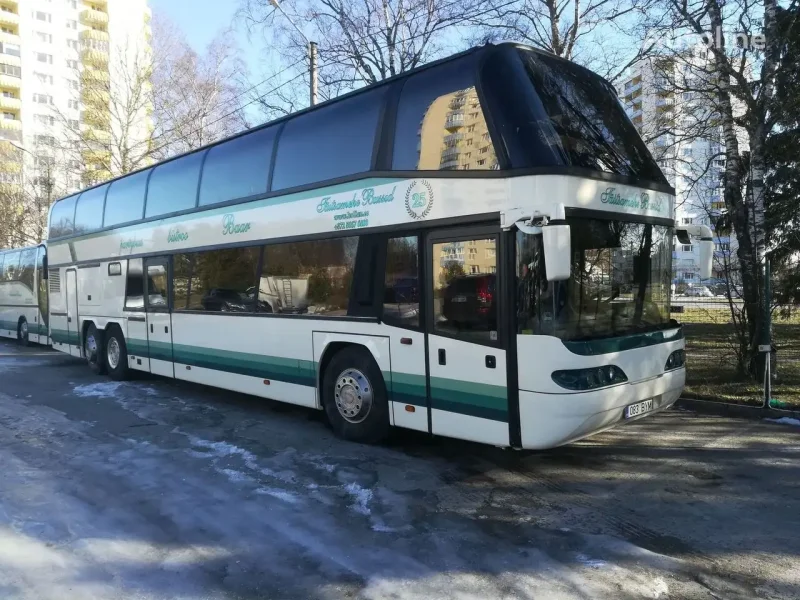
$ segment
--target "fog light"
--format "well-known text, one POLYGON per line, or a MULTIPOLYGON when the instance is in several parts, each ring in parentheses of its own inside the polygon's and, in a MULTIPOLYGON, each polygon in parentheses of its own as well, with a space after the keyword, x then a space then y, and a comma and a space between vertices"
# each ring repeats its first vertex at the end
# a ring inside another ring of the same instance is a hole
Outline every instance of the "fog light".
POLYGON ((685 352, 682 348, 681 350, 677 350, 671 353, 668 358, 665 365, 665 371, 677 369, 685 366, 685 352))
POLYGON ((552 373, 552 379, 558 385, 564 388, 572 390, 590 390, 614 385, 628 381, 626 375, 619 367, 612 365, 585 369, 563 370, 556 371, 552 373))

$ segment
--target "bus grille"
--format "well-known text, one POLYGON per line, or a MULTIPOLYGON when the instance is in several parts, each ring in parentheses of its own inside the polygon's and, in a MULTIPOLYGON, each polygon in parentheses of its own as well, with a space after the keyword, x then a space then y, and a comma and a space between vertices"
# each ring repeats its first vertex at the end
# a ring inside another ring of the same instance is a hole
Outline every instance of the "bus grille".
POLYGON ((48 272, 49 289, 50 293, 60 293, 60 269, 50 269, 48 272))

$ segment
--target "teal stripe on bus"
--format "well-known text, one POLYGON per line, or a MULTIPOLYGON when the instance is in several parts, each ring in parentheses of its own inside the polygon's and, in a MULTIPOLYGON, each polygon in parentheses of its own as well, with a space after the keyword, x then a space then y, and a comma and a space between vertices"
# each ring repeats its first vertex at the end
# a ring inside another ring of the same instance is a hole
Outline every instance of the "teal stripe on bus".
POLYGON ((80 344, 80 337, 76 331, 68 331, 66 330, 53 328, 51 331, 51 338, 54 343, 61 343, 79 346, 80 344))

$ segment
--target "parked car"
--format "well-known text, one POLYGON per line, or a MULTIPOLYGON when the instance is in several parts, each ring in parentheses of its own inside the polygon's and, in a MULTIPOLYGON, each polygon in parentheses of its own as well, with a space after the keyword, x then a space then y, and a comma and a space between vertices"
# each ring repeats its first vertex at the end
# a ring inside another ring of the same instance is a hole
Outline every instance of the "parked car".
POLYGON ((694 297, 715 297, 715 295, 708 287, 704 286, 695 286, 688 288, 685 292, 685 296, 694 297))
POLYGON ((496 274, 480 274, 478 275, 467 275, 456 277, 444 288, 442 314, 448 321, 458 328, 475 327, 495 330, 497 326, 495 305, 496 293, 496 274))
POLYGON ((253 312, 255 308, 254 297, 245 293, 237 292, 236 290, 221 288, 213 288, 202 298, 201 302, 203 309, 209 311, 232 312, 253 312))

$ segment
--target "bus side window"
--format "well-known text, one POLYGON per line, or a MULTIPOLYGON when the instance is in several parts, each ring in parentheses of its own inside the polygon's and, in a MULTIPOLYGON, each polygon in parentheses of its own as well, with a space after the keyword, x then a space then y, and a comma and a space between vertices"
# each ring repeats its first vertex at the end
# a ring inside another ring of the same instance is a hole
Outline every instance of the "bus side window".
POLYGON ((128 267, 126 285, 126 292, 125 309, 130 310, 144 310, 144 290, 143 267, 142 259, 138 258, 128 260, 128 267))
POLYGON ((419 241, 417 236, 392 237, 388 241, 384 279, 383 312, 384 319, 409 327, 419 327, 420 288, 419 283, 419 241))

